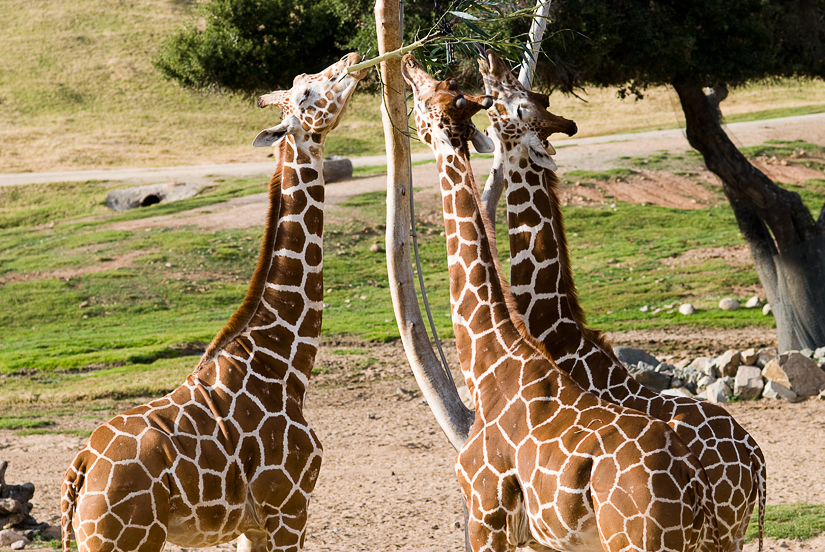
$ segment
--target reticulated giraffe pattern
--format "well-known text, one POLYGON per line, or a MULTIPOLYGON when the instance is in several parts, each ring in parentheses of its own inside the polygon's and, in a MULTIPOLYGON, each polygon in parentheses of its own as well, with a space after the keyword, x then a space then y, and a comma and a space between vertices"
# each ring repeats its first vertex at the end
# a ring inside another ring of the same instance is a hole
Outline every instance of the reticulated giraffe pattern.
POLYGON ((585 389, 610 402, 640 411, 667 422, 696 455, 704 467, 711 485, 715 511, 719 524, 722 550, 737 551, 742 549, 745 533, 754 506, 758 501, 760 536, 765 499, 766 469, 763 455, 753 438, 720 406, 685 398, 662 396, 640 385, 614 356, 611 347, 600 333, 586 327, 582 310, 577 299, 567 247, 562 216, 556 190, 558 183, 551 154, 556 153, 546 140, 553 132, 576 133, 575 124, 548 111, 549 97, 525 89, 493 51, 489 51, 487 62, 479 62, 486 90, 495 99, 488 112, 504 164, 503 174, 507 187, 507 205, 511 258, 511 287, 516 309, 530 335, 542 343, 557 365, 585 389))
POLYGON ((318 346, 323 304, 322 259, 323 205, 323 146, 326 133, 337 125, 363 71, 346 76, 346 68, 361 59, 351 53, 321 73, 296 77, 292 89, 261 96, 259 107, 275 103, 283 109, 283 123, 261 132, 253 145, 276 145, 277 168, 270 182, 270 209, 257 267, 244 302, 208 348, 197 367, 181 386, 166 396, 123 413, 97 428, 66 474, 62 491, 63 550, 69 552, 72 528, 80 551, 161 551, 166 541, 188 548, 216 545, 239 537, 239 551, 298 551, 304 543, 308 504, 321 466, 322 446, 302 413, 304 398, 318 346))
POLYGON ((456 470, 469 511, 468 534, 474 551, 509 551, 523 545, 545 550, 700 550, 708 535, 717 535, 704 471, 696 458, 667 425, 648 416, 606 402, 583 390, 549 360, 535 343, 522 336, 509 313, 470 168, 467 140, 485 143, 469 118, 492 102, 491 98, 462 95, 454 81, 437 82, 410 55, 404 57, 403 74, 412 87, 418 136, 434 150, 439 171, 446 233, 452 314, 461 368, 476 406, 475 421, 468 438, 457 457, 456 470))

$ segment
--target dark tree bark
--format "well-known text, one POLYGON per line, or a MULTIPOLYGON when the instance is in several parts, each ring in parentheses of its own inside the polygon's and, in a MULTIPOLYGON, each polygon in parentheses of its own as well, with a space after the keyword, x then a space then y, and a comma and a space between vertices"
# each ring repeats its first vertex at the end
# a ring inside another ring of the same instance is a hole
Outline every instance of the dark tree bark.
POLYGON ((757 271, 776 319, 779 350, 784 351, 825 346, 825 206, 816 222, 798 194, 779 187, 747 160, 731 141, 721 126, 718 110, 697 84, 674 84, 686 117, 686 130, 689 143, 702 154, 708 168, 722 180, 724 192, 730 203, 743 236, 749 245, 757 271))

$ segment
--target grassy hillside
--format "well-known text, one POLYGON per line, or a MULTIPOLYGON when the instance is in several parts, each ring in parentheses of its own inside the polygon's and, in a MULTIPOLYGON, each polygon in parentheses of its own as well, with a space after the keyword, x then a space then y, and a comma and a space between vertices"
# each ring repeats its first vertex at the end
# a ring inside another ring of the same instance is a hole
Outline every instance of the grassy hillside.
MULTIPOLYGON (((152 67, 151 60, 163 38, 194 16, 191 0, 39 0, 35 2, 0 0, 0 135, 0 172, 14 172, 136 166, 159 166, 264 160, 269 151, 249 146, 257 132, 279 120, 276 109, 258 110, 251 99, 217 94, 192 94, 165 80, 152 67)), ((681 114, 674 94, 663 88, 652 90, 645 101, 618 100, 613 90, 597 90, 586 96, 588 103, 554 94, 552 110, 578 121, 581 136, 678 125, 681 114)), ((783 82, 736 91, 723 105, 728 115, 761 112, 761 116, 825 110, 825 84, 783 82)), ((383 140, 380 127, 379 98, 357 93, 345 122, 328 139, 329 154, 359 155, 383 153, 383 140)))

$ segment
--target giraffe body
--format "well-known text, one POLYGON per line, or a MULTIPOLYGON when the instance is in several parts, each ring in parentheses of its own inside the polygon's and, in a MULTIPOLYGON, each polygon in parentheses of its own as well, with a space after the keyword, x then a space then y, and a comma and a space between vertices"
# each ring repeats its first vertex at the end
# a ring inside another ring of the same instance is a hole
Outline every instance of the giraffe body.
POLYGON ((545 356, 539 345, 522 335, 509 314, 470 168, 467 141, 472 137, 481 141, 469 117, 493 100, 462 95, 453 81, 437 82, 410 56, 405 56, 403 72, 414 93, 416 123, 419 135, 435 152, 440 176, 446 234, 453 322, 462 371, 476 406, 476 418, 467 441, 457 455, 456 470, 469 511, 468 532, 474 551, 510 551, 520 546, 567 551, 590 550, 699 550, 706 538, 718 531, 711 513, 706 476, 699 462, 667 425, 644 414, 613 405, 583 390, 545 356))
POLYGON ((292 89, 262 96, 258 106, 278 104, 283 110, 283 123, 260 133, 254 145, 276 145, 277 169, 270 183, 270 210, 258 264, 244 303, 212 342, 196 368, 181 386, 166 396, 125 412, 96 429, 65 475, 61 502, 64 552, 68 552, 73 528, 80 552, 133 550, 159 552, 167 541, 187 548, 217 545, 240 536, 239 551, 297 551, 303 546, 309 500, 321 466, 322 446, 303 414, 303 400, 318 346, 323 302, 322 261, 323 204, 323 144, 326 133, 337 125, 363 72, 346 75, 346 68, 361 59, 352 53, 321 73, 296 77, 292 89))
POLYGON ((754 504, 759 504, 761 531, 766 479, 764 456, 752 437, 720 406, 681 397, 666 397, 649 390, 636 382, 616 358, 604 337, 585 326, 583 313, 578 303, 569 260, 560 206, 556 192, 558 181, 554 172, 556 168, 546 149, 553 150, 545 140, 554 132, 575 133, 575 125, 547 111, 548 98, 524 88, 493 52, 488 52, 488 61, 480 64, 486 91, 496 99, 488 111, 492 123, 491 130, 498 140, 507 190, 507 206, 511 252, 511 287, 515 308, 529 334, 542 343, 557 365, 585 389, 610 402, 640 411, 668 423, 702 463, 711 486, 715 515, 719 521, 722 551, 740 551, 754 504))

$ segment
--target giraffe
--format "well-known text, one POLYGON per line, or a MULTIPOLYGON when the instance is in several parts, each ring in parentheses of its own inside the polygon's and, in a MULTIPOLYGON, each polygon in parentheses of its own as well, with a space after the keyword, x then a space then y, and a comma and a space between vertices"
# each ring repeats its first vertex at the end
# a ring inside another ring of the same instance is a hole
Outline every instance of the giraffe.
POLYGON ((612 405, 583 390, 542 353, 541 347, 522 335, 510 315, 470 166, 467 141, 485 142, 469 118, 477 111, 492 104, 492 98, 461 94, 454 80, 436 82, 409 53, 403 60, 403 75, 413 90, 416 125, 420 138, 433 149, 439 171, 447 245, 452 317, 461 368, 477 410, 469 436, 456 458, 456 471, 469 512, 468 533, 473 551, 511 551, 522 545, 541 550, 715 550, 719 547, 701 545, 718 531, 711 510, 707 481, 701 465, 668 425, 637 412, 612 405))
POLYGON ((70 466, 63 482, 61 506, 64 552, 69 552, 71 530, 75 532, 80 552, 140 551, 159 552, 167 541, 187 548, 216 545, 239 537, 238 549, 242 552, 298 551, 303 547, 309 502, 321 465, 322 446, 302 412, 305 394, 318 346, 322 312, 323 151, 326 134, 337 125, 364 70, 347 75, 346 68, 360 61, 360 56, 352 52, 319 74, 296 76, 291 89, 260 96, 258 106, 279 105, 283 112, 282 123, 259 133, 252 145, 275 146, 276 170, 269 184, 270 207, 257 266, 243 304, 216 336, 187 380, 168 395, 132 409, 99 426, 70 466))
POLYGON ((668 423, 702 463, 711 485, 715 514, 719 524, 722 551, 741 551, 754 503, 758 502, 760 545, 764 518, 766 466, 761 450, 752 437, 720 406, 687 398, 663 396, 640 385, 616 358, 610 345, 602 334, 587 327, 576 294, 556 189, 558 184, 555 164, 550 156, 555 152, 546 139, 554 132, 575 133, 575 124, 548 112, 549 97, 526 90, 493 51, 488 51, 488 59, 479 62, 486 90, 495 100, 488 112, 504 163, 503 177, 506 181, 511 261, 511 289, 516 309, 530 335, 543 344, 560 369, 568 373, 580 386, 607 401, 643 412, 668 423))

